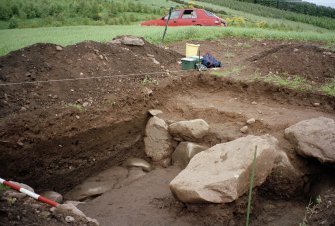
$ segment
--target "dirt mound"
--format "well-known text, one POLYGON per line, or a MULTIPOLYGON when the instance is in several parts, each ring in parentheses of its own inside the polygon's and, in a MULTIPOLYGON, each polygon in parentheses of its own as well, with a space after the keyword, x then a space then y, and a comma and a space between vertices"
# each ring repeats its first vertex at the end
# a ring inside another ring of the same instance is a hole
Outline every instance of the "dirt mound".
POLYGON ((116 82, 106 78, 102 79, 97 77, 127 75, 131 74, 133 76, 123 76, 133 81, 128 81, 126 85, 129 86, 135 79, 140 80, 145 78, 146 74, 165 75, 168 69, 171 70, 178 68, 177 62, 181 55, 173 51, 164 49, 145 42, 144 46, 129 46, 121 44, 110 44, 93 42, 89 41, 62 48, 53 44, 36 44, 20 50, 12 52, 7 55, 0 58, 0 84, 11 83, 31 82, 53 80, 62 80, 66 78, 67 82, 38 83, 26 84, 18 86, 0 86, 0 97, 4 100, 0 102, 0 116, 15 112, 21 109, 27 110, 34 108, 49 106, 55 104, 64 104, 78 100, 84 100, 99 98, 114 91, 118 92, 123 89, 122 85, 116 82), (79 89, 85 96, 75 94, 79 89), (59 99, 62 99, 63 103, 60 103, 59 99), (97 79, 89 79, 93 77, 97 79), (113 88, 115 90, 107 90, 113 88))
POLYGON ((287 76, 294 75, 300 76, 314 82, 323 83, 331 79, 335 79, 335 53, 315 46, 309 45, 294 44, 294 45, 285 44, 267 51, 261 53, 249 59, 260 69, 260 71, 267 74, 271 72, 277 74, 287 74, 287 76))

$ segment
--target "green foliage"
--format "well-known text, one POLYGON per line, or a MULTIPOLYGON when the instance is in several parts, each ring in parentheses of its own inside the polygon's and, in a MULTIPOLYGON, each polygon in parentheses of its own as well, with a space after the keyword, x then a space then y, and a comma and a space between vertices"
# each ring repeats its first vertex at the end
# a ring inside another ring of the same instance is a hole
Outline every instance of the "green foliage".
POLYGON ((127 1, 90 0, 32 0, 28 1, 22 0, 2 0, 0 3, 0 21, 9 21, 9 28, 23 28, 32 27, 51 26, 74 25, 93 25, 116 24, 129 24, 132 22, 138 21, 141 19, 136 17, 137 13, 153 14, 157 14, 161 15, 161 10, 159 9, 147 6, 139 2, 127 1), (134 13, 131 17, 125 16, 124 13, 134 13))
POLYGON ((285 0, 239 0, 237 1, 259 4, 275 8, 282 9, 282 10, 295 12, 308 15, 322 17, 328 17, 335 18, 335 9, 331 8, 332 7, 319 6, 315 4, 307 2, 300 0, 293 1, 285 0))
POLYGON ((295 90, 302 91, 306 90, 310 90, 312 87, 308 82, 307 80, 299 76, 287 77, 287 75, 281 75, 283 76, 278 75, 270 74, 265 79, 266 82, 270 82, 275 84, 281 87, 286 87, 295 90))
POLYGON ((6 186, 7 185, 0 184, 0 191, 10 190, 10 187, 6 186))
POLYGON ((9 21, 8 27, 9 29, 13 29, 18 27, 18 19, 16 17, 12 17, 9 21))
POLYGON ((321 89, 320 87, 321 91, 330 96, 335 96, 335 79, 331 80, 331 81, 327 83, 322 86, 321 85, 321 89))

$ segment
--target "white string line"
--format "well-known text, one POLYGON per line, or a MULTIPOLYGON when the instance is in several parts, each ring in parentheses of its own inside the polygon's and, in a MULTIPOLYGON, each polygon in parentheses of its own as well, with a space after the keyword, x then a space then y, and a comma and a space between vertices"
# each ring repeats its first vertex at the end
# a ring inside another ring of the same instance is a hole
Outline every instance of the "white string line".
POLYGON ((186 70, 167 71, 154 72, 142 73, 125 74, 113 75, 104 76, 88 77, 77 78, 59 79, 46 80, 36 81, 19 82, 5 83, 1 83, 0 86, 22 85, 27 84, 45 83, 58 82, 70 81, 83 80, 99 79, 106 78, 124 77, 133 76, 146 75, 174 73, 187 72, 192 71, 196 71, 196 69, 192 69, 194 70, 190 70, 184 71, 186 70))

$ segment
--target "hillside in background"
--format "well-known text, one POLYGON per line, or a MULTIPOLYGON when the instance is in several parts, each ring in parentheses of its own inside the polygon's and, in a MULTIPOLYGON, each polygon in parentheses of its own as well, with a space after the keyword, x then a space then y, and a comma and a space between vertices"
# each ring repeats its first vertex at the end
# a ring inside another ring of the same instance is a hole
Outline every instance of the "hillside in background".
MULTIPOLYGON (((268 18, 285 19, 291 21, 314 25, 315 26, 332 30, 335 30, 335 19, 327 17, 319 17, 302 14, 283 10, 252 3, 238 1, 236 0, 227 0, 223 1, 219 0, 201 0, 193 2, 201 2, 205 5, 212 4, 219 6, 227 7, 227 8, 251 14, 268 18)), ((179 2, 184 2, 181 0, 176 0, 179 2)))
POLYGON ((275 8, 299 13, 313 16, 324 17, 328 17, 335 18, 335 9, 334 9, 330 7, 321 6, 311 3, 300 0, 290 1, 292 0, 239 0, 237 1, 252 3, 263 5, 275 8))

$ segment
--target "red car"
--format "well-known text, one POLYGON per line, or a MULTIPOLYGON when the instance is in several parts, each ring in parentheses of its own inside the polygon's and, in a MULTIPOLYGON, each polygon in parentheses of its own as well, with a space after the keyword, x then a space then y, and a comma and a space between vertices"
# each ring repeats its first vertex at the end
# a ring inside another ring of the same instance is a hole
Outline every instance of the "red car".
MULTIPOLYGON (((206 10, 202 9, 179 9, 172 11, 170 19, 168 26, 227 26, 226 22, 222 19, 214 14, 206 10)), ((140 25, 145 26, 165 26, 168 18, 168 14, 167 16, 161 18, 161 19, 142 22, 140 25)))

